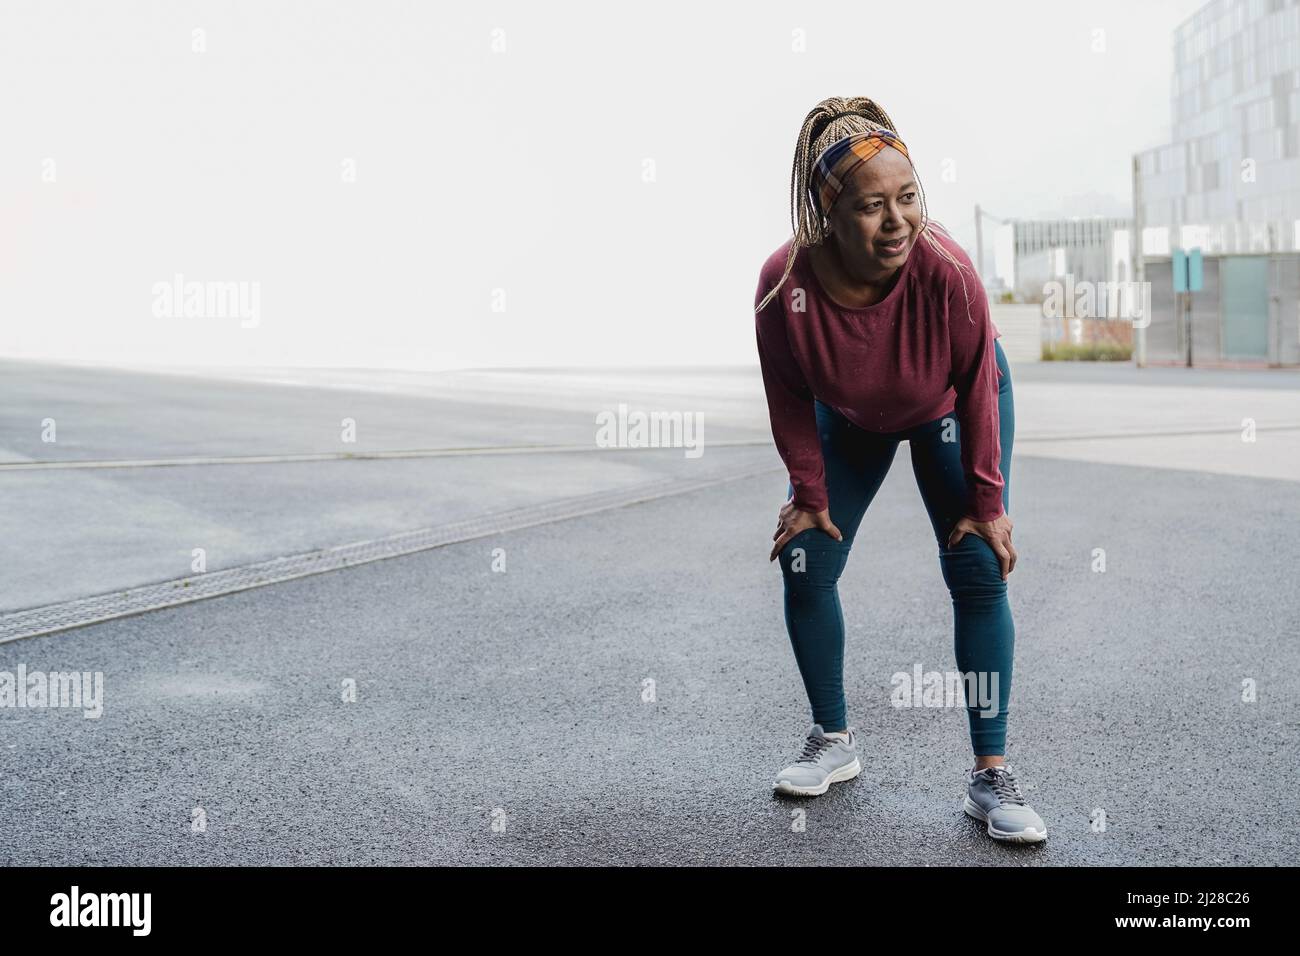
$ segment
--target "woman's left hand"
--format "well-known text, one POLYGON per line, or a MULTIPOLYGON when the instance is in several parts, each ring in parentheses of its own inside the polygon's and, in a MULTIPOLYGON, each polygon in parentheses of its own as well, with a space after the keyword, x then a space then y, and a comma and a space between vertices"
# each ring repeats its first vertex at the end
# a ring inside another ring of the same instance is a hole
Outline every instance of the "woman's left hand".
POLYGON ((1013 524, 1008 515, 1004 513, 990 522, 979 522, 964 516, 958 521, 949 537, 948 544, 950 550, 967 533, 973 533, 987 541, 998 556, 1004 582, 1016 565, 1017 555, 1011 540, 1013 524))

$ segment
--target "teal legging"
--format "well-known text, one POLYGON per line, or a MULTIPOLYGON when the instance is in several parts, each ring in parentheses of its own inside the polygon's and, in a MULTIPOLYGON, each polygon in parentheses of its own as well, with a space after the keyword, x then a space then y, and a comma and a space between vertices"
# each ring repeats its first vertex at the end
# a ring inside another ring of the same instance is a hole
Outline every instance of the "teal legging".
MULTIPOLYGON (((1004 755, 1014 647, 1014 625, 997 555, 985 540, 968 532, 951 551, 945 545, 954 524, 965 514, 966 482, 960 458, 960 427, 952 415, 896 433, 872 433, 859 428, 819 400, 814 405, 821 436, 831 520, 844 536, 841 543, 819 529, 806 529, 788 542, 779 557, 783 575, 785 620, 815 721, 828 732, 846 729, 846 706, 842 678, 845 629, 837 585, 861 520, 890 467, 900 441, 908 440, 916 480, 938 544, 941 570, 954 607, 956 661, 959 673, 981 675, 986 692, 992 689, 992 675, 996 674, 998 703, 995 714, 976 697, 964 697, 974 755, 1004 755)), ((1001 371, 998 400, 1004 509, 1008 511, 1014 413, 1010 371, 1000 343, 995 339, 996 362, 1001 371)))

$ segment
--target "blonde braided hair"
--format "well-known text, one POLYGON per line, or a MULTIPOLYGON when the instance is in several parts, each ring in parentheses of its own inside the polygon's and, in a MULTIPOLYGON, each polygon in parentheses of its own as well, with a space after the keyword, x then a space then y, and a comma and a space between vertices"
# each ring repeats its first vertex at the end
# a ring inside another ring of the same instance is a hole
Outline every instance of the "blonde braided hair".
MULTIPOLYGON (((791 215, 794 234, 781 280, 767 293, 755 310, 759 312, 767 305, 789 276, 799 248, 822 245, 830 234, 829 218, 817 209, 810 192, 812 174, 816 160, 826 148, 846 136, 884 128, 897 133, 894 122, 879 104, 867 97, 830 97, 817 104, 807 115, 802 124, 796 146, 791 181, 791 215), (854 115, 834 116, 845 111, 854 115)), ((920 199, 922 218, 919 234, 941 257, 958 269, 966 299, 969 316, 970 297, 962 275, 967 269, 931 234, 934 227, 948 234, 942 224, 929 218, 923 186, 913 164, 920 199)))

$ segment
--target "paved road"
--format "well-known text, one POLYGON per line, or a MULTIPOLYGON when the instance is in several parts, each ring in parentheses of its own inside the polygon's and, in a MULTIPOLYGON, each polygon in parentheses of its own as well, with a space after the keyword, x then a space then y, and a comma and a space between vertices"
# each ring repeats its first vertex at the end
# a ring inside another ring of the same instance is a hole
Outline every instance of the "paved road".
MULTIPOLYGON (((203 548, 210 572, 563 497, 631 486, 660 478, 734 473, 776 460, 756 369, 505 371, 471 371, 441 374, 276 370, 238 377, 215 370, 191 377, 0 361, 0 569, 0 613, 189 575, 194 548, 203 548), (622 403, 632 409, 688 412, 703 422, 704 455, 688 459, 683 449, 598 450, 595 416, 622 403), (586 448, 585 452, 391 460, 275 461, 276 455, 375 454, 409 450, 535 444, 586 448), (272 462, 164 467, 28 469, 28 464, 268 455, 272 462), (355 442, 343 442, 342 419, 356 421, 355 442), (54 420, 56 442, 41 441, 46 418, 54 420)), ((1044 363, 1016 366, 1017 454, 1300 480, 1300 374, 1289 371, 1254 373, 1044 363), (1256 423, 1255 442, 1242 441, 1242 422, 1256 423)))
POLYGON ((278 373, 271 382, 178 376, 0 361, 0 490, 7 506, 0 515, 0 613, 189 575, 194 548, 203 548, 209 572, 560 498, 638 485, 665 477, 728 474, 776 461, 752 376, 712 374, 615 378, 460 373, 435 377, 349 373, 323 377, 278 373), (704 454, 689 459, 685 448, 601 449, 596 446, 596 415, 622 403, 632 410, 688 411, 701 417, 704 454), (207 465, 27 470, 27 464, 243 456, 378 454, 394 451, 537 445, 585 448, 586 452, 207 465), (355 442, 342 442, 344 418, 356 422, 355 442), (41 441, 46 418, 55 422, 54 442, 41 441))
MULTIPOLYGON (((1009 755, 1052 831, 1046 847, 1011 849, 992 844, 959 810, 961 773, 969 762, 962 711, 948 708, 896 709, 889 704, 893 673, 952 669, 951 610, 906 456, 900 456, 867 518, 841 588, 850 633, 846 664, 850 709, 869 756, 862 776, 812 801, 773 797, 769 779, 795 753, 809 716, 781 620, 779 570, 765 561, 771 523, 785 484, 776 474, 0 647, 0 670, 102 672, 105 710, 98 720, 69 709, 0 710, 0 865, 43 863, 847 863, 929 865, 982 862, 1016 865, 1287 863, 1297 855, 1295 763, 1300 727, 1300 592, 1295 586, 1300 482, 1018 454, 1011 491, 1021 562, 1011 581, 1018 640, 1009 755), (1095 548, 1106 549, 1106 573, 1092 571, 1095 548), (1089 827, 1096 810, 1106 812, 1105 832, 1089 827), (341 700, 346 680, 355 681, 356 702, 341 700), (194 833, 191 818, 202 807, 207 828, 194 833), (494 549, 504 549, 505 572, 493 571, 494 549), (1256 700, 1242 701, 1245 680, 1255 681, 1256 700)), ((487 478, 485 470, 486 498, 522 482, 524 470, 487 478)), ((206 493, 198 477, 193 495, 178 483, 169 493, 193 511, 206 493)), ((442 459, 408 481, 450 482, 442 459)), ((269 501, 283 490, 275 477, 263 490, 269 501)), ((62 561, 80 559, 70 536, 62 561)), ((227 507, 248 499, 238 483, 227 507)))
POLYGON ((1278 863, 1294 859, 1298 667, 1294 529, 1300 516, 1294 484, 1027 459, 1016 474, 1021 561, 1013 583, 1019 647, 1010 752, 1053 830, 1045 851, 991 848, 957 810, 958 776, 966 760, 963 718, 958 710, 894 710, 887 702, 893 672, 950 668, 949 609, 909 474, 897 468, 873 509, 842 591, 850 625, 849 696, 871 760, 860 779, 815 802, 773 799, 768 777, 794 750, 807 713, 779 617, 778 573, 762 557, 777 485, 761 479, 2 647, 0 669, 103 671, 106 713, 95 721, 70 711, 5 712, 0 857, 3 862, 801 862, 1278 863), (1106 574, 1090 571, 1092 548, 1107 548, 1106 574), (207 832, 190 832, 192 807, 207 811, 207 832), (1241 702, 1243 679, 1258 681, 1258 702, 1241 702), (806 810, 806 833, 789 832, 792 811, 806 810), (491 571, 492 548, 505 548, 506 573, 491 571), (1089 814, 1105 809, 1107 832, 1091 832, 1089 814), (359 687, 355 704, 340 701, 345 678, 359 687), (646 679, 655 681, 655 703, 640 700, 646 679), (505 832, 492 831, 493 811, 505 815, 505 832))

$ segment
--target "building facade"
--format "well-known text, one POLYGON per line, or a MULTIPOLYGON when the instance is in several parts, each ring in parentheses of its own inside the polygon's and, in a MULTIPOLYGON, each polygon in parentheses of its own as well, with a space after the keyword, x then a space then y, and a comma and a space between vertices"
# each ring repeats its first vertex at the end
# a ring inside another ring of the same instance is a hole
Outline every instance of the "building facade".
POLYGON ((1130 256, 1128 239, 1133 224, 1127 219, 1096 217, 1081 217, 1055 220, 1010 220, 1000 225, 995 234, 995 272, 997 287, 1013 291, 1019 300, 1029 302, 1042 301, 1044 284, 1072 275, 1075 281, 1101 282, 1129 280, 1130 256))
POLYGON ((1189 350, 1194 363, 1294 364, 1300 360, 1300 318, 1294 291, 1300 271, 1300 118, 1300 0, 1211 0, 1174 31, 1174 68, 1171 93, 1172 142, 1135 155, 1133 167, 1135 221, 1141 236, 1133 260, 1151 286, 1155 303, 1151 328, 1143 336, 1147 360, 1183 363, 1189 350), (1183 303, 1173 297, 1170 258, 1173 248, 1200 248, 1206 257, 1206 287, 1183 303))
POLYGON ((1145 228, 1143 246, 1146 254, 1167 255, 1171 246, 1199 245, 1207 252, 1271 252, 1300 250, 1300 0, 1212 0, 1175 30, 1171 103, 1173 143, 1138 154, 1139 220, 1145 228))

